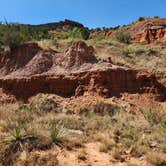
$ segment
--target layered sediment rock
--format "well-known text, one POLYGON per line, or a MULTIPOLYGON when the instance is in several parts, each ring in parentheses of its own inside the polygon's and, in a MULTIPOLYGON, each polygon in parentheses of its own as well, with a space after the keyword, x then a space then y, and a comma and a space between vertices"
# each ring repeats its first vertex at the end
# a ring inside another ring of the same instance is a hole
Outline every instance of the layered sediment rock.
MULTIPOLYGON (((104 97, 117 96, 124 92, 133 93, 150 93, 159 100, 166 100, 166 88, 161 85, 157 81, 155 76, 148 73, 126 68, 115 66, 107 62, 98 62, 94 55, 94 51, 92 47, 87 45, 82 42, 77 42, 66 51, 63 53, 58 53, 52 50, 43 50, 37 46, 33 54, 34 55, 30 54, 30 58, 24 62, 24 66, 16 63, 17 68, 12 68, 12 70, 7 70, 9 75, 3 76, 4 72, 3 73, 4 66, 0 68, 0 73, 2 77, 0 79, 0 86, 5 92, 13 95, 17 98, 22 99, 26 99, 38 93, 51 93, 56 94, 60 96, 66 97, 77 96, 81 96, 87 93, 91 95, 96 94, 104 97)), ((19 53, 24 57, 29 55, 19 53)), ((29 46, 24 47, 28 48, 29 46)), ((19 55, 15 55, 16 57, 19 55)))
POLYGON ((14 95, 18 98, 22 98, 25 99, 38 93, 51 93, 59 95, 65 97, 77 96, 84 95, 84 93, 88 93, 92 95, 97 94, 104 97, 119 96, 122 92, 135 93, 150 93, 154 95, 158 100, 165 100, 164 94, 166 94, 165 88, 156 81, 155 77, 146 73, 143 74, 137 71, 131 69, 115 68, 110 69, 106 70, 92 71, 67 75, 59 75, 55 76, 43 75, 38 75, 30 77, 18 78, 9 78, 0 80, 0 87, 4 89, 5 91, 14 95))

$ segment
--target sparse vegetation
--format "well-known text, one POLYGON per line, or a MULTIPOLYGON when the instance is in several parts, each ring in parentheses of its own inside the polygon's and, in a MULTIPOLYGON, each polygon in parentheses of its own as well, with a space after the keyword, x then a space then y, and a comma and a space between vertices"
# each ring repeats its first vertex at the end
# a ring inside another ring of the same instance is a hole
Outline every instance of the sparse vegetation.
POLYGON ((145 118, 151 125, 166 124, 166 115, 163 109, 162 111, 162 108, 158 108, 151 106, 153 107, 146 108, 148 109, 143 110, 143 113, 145 118))
POLYGON ((31 105, 29 106, 35 110, 43 112, 44 111, 56 111, 54 112, 58 111, 57 107, 57 103, 53 100, 53 98, 46 95, 38 94, 40 95, 38 95, 34 97, 29 100, 30 104, 31 105))
POLYGON ((90 32, 87 28, 80 28, 76 27, 74 28, 71 30, 70 30, 67 32, 57 35, 58 36, 55 35, 56 38, 61 39, 75 38, 87 40, 88 38, 89 40, 90 32))
POLYGON ((23 30, 17 25, 13 25, 7 24, 5 25, 1 25, 0 28, 0 43, 4 46, 8 46, 12 49, 18 46, 26 41, 26 37, 24 33, 23 35, 23 30))
POLYGON ((131 38, 130 34, 122 32, 120 32, 116 35, 116 39, 120 42, 122 43, 129 44, 131 42, 131 38))
MULTIPOLYGON (((33 160, 42 165, 45 161, 50 159, 58 162, 56 153, 60 154, 64 151, 63 155, 69 157, 68 152, 73 154, 79 162, 88 162, 90 153, 93 153, 94 147, 90 148, 91 152, 87 150, 90 143, 96 146, 95 152, 101 155, 111 155, 114 162, 127 162, 132 158, 141 162, 147 160, 151 165, 162 166, 166 165, 165 157, 166 149, 166 114, 163 106, 155 103, 150 106, 139 106, 133 101, 126 104, 126 98, 121 97, 108 99, 103 98, 97 99, 87 104, 78 97, 76 102, 80 100, 80 104, 76 103, 77 107, 72 102, 73 98, 63 98, 59 101, 56 100, 56 96, 49 94, 38 94, 27 101, 14 104, 4 104, 0 105, 0 165, 11 165, 21 158, 22 153, 27 153, 30 157, 24 159, 26 164, 29 160, 33 160), (134 111, 127 111, 132 107, 134 111), (41 157, 38 153, 42 153, 41 157)), ((132 43, 130 34, 122 31, 124 27, 107 28, 91 30, 78 25, 73 22, 73 26, 62 31, 61 28, 56 31, 61 32, 57 34, 54 31, 50 32, 52 30, 51 25, 44 27, 30 27, 26 25, 14 24, 0 24, 0 53, 7 46, 13 49, 25 42, 34 41, 40 43, 40 46, 46 49, 53 49, 59 52, 65 51, 73 42, 81 39, 86 40, 87 43, 94 46, 96 51, 96 56, 102 60, 110 57, 113 63, 119 65, 127 67, 132 67, 146 69, 151 72, 157 73, 165 79, 166 71, 165 67, 166 57, 166 50, 165 45, 146 45, 138 43, 132 43), (120 32, 114 37, 107 36, 107 31, 116 29, 120 32), (98 34, 93 36, 93 32, 98 34)), ((147 18, 139 17, 139 24, 147 18)), ((136 99, 132 96, 132 100, 136 99)))
MULTIPOLYGON (((72 115, 72 114, 67 115, 61 112, 49 111, 50 106, 44 109, 45 114, 40 114, 35 110, 41 107, 33 107, 29 110, 30 103, 14 106, 10 112, 4 112, 2 107, 0 113, 0 120, 4 120, 3 127, 5 124, 4 132, 8 133, 5 138, 19 147, 16 143, 20 143, 21 151, 18 148, 17 153, 19 153, 25 150, 25 143, 31 149, 39 148, 44 149, 52 149, 56 144, 62 148, 65 147, 70 150, 83 148, 77 156, 78 160, 86 161, 88 153, 84 153, 84 144, 91 142, 100 142, 99 152, 110 153, 116 161, 125 162, 125 157, 126 155, 138 158, 147 156, 148 162, 155 164, 164 162, 163 158, 148 157, 151 151, 155 148, 156 151, 164 152, 165 134, 165 115, 160 108, 153 105, 142 115, 136 116, 128 113, 119 106, 114 106, 108 103, 97 101, 97 103, 87 108, 85 114, 72 115), (7 119, 11 118, 12 117, 14 121, 9 122, 7 119), (74 132, 79 134, 77 135, 70 135, 74 132), (104 114, 100 111, 104 109, 104 114), (26 124, 22 123, 26 121, 26 124)), ((1 143, 1 147, 6 147, 6 143, 1 143)), ((45 96, 40 95, 41 98, 45 98, 45 96)), ((13 162, 11 158, 9 162, 13 162)), ((4 153, 1 149, 1 154, 4 153)))
POLYGON ((56 144, 62 146, 60 144, 60 140, 67 135, 67 129, 63 126, 64 125, 60 123, 62 122, 58 122, 57 124, 52 126, 51 129, 51 138, 52 142, 56 144))
POLYGON ((3 46, 7 46, 11 48, 12 49, 16 47, 25 42, 35 40, 39 40, 49 38, 48 30, 44 28, 34 28, 27 25, 18 24, 8 23, 7 22, 4 24, 0 24, 0 44, 3 46))

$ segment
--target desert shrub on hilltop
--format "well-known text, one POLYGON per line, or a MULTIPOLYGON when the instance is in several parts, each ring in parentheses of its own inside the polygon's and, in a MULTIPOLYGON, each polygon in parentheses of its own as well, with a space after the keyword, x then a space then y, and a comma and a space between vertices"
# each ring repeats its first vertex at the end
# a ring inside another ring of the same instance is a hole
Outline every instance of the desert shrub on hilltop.
POLYGON ((145 17, 140 17, 139 16, 138 21, 144 21, 145 19, 145 17))
POLYGON ((57 38, 60 39, 76 38, 87 40, 88 38, 89 40, 90 32, 87 28, 80 28, 76 27, 74 28, 68 32, 67 32, 63 34, 57 35, 57 38))
POLYGON ((43 27, 36 29, 38 28, 34 28, 27 25, 18 24, 8 23, 7 22, 4 24, 0 23, 0 45, 5 46, 9 46, 11 49, 16 47, 23 43, 28 41, 44 39, 49 38, 49 36, 48 32, 46 28, 41 28, 43 27))
POLYGON ((0 28, 0 43, 5 46, 9 46, 11 49, 16 47, 20 45, 21 44, 26 41, 26 39, 25 34, 22 33, 20 27, 11 25, 10 24, 8 25, 1 25, 0 28))

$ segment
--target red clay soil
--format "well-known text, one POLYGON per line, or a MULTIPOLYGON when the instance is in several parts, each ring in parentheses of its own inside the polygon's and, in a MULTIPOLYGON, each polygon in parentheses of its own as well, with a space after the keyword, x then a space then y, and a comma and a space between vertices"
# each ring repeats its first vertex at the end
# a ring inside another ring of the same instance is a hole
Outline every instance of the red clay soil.
POLYGON ((0 56, 0 60, 1 64, 0 69, 0 86, 6 93, 11 94, 20 99, 26 99, 36 94, 41 93, 52 93, 63 97, 80 96, 84 95, 86 92, 92 95, 96 94, 103 97, 120 96, 123 92, 132 93, 149 93, 154 95, 156 99, 161 101, 165 101, 166 97, 166 88, 159 83, 154 75, 144 72, 112 65, 108 62, 101 62, 96 59, 94 54, 94 50, 92 46, 88 46, 83 42, 80 41, 75 43, 63 53, 58 53, 52 50, 45 50, 41 49, 38 45, 32 43, 30 44, 25 44, 9 53, 4 54, 0 56))

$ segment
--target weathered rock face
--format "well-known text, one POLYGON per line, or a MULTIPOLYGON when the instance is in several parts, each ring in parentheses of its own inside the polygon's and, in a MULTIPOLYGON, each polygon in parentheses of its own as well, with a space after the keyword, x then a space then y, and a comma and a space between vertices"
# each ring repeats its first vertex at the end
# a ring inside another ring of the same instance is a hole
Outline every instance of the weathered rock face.
MULTIPOLYGON (((77 96, 81 96, 87 93, 91 95, 96 94, 104 97, 117 96, 124 92, 133 93, 150 93, 159 100, 166 100, 166 88, 159 84, 154 76, 148 73, 126 68, 119 67, 113 65, 108 62, 97 62, 97 60, 93 54, 93 48, 89 46, 82 42, 77 42, 64 53, 61 54, 51 50, 46 51, 39 48, 33 55, 31 54, 29 59, 26 62, 24 61, 25 66, 21 66, 17 65, 17 68, 13 71, 8 70, 8 75, 0 78, 0 86, 6 93, 11 94, 20 99, 26 99, 38 93, 51 93, 56 94, 60 96, 66 97, 77 96), (74 70, 75 67, 83 68, 84 65, 84 70, 74 70), (58 70, 63 71, 60 75, 58 70), (85 64, 90 64, 90 68, 88 65, 85 64)), ((0 74, 1 72, 3 68, 0 68, 0 74)), ((16 57, 19 55, 15 55, 16 57)))
POLYGON ((139 29, 138 32, 133 35, 133 40, 137 42, 142 42, 150 44, 150 43, 165 42, 166 40, 166 24, 165 20, 160 21, 162 22, 153 21, 154 20, 147 22, 141 26, 143 27, 140 27, 140 31, 139 29))
POLYGON ((166 42, 166 27, 156 27, 152 28, 148 28, 143 32, 137 35, 133 38, 134 40, 134 41, 138 42, 142 42, 150 44, 150 43, 165 42, 166 42))
POLYGON ((62 54, 58 54, 60 55, 55 57, 57 57, 56 60, 57 65, 59 65, 65 68, 67 68, 78 67, 85 63, 89 63, 94 64, 92 63, 97 63, 97 60, 94 54, 94 48, 91 46, 87 46, 85 42, 80 41, 75 43, 72 46, 67 49, 63 55, 62 54))
POLYGON ((64 97, 79 96, 84 95, 84 93, 88 93, 92 95, 97 94, 104 97, 116 96, 120 96, 120 94, 124 92, 133 93, 149 93, 153 94, 156 99, 161 100, 165 100, 166 89, 156 81, 155 77, 146 73, 142 73, 131 69, 115 68, 103 71, 101 70, 99 71, 93 71, 89 72, 77 73, 65 76, 66 75, 52 76, 42 75, 38 75, 27 78, 9 78, 0 80, 0 86, 7 92, 12 94, 21 99, 25 99, 38 93, 51 93, 59 95, 64 97))
POLYGON ((10 52, 5 53, 1 55, 0 53, 0 76, 4 76, 10 74, 10 73, 15 71, 19 69, 20 68, 24 68, 31 60, 41 49, 37 44, 33 43, 28 43, 30 44, 26 44, 19 46, 21 47, 16 48, 10 52))
POLYGON ((97 61, 96 57, 94 55, 94 50, 92 46, 88 46, 83 42, 78 42, 76 43, 66 51, 65 55, 66 61, 65 59, 66 63, 65 67, 78 66, 80 66, 85 63, 96 63, 97 61))

